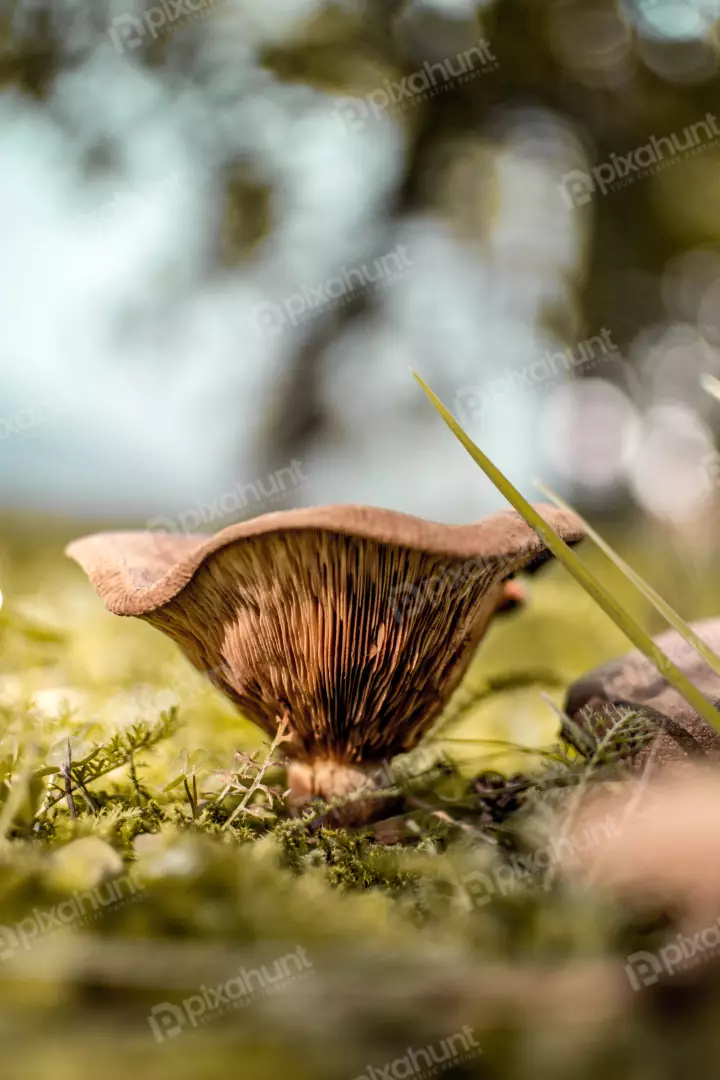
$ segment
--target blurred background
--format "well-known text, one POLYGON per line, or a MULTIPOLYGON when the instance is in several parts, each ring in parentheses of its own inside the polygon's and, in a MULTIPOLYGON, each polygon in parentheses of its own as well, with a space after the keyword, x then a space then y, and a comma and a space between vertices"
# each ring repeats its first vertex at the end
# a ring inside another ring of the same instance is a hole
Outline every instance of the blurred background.
POLYGON ((0 17, 0 504, 3 508, 143 521, 163 518, 166 527, 211 529, 282 506, 347 501, 387 506, 448 521, 471 520, 502 501, 431 412, 408 370, 418 370, 492 457, 528 495, 539 475, 588 508, 636 513, 686 533, 707 515, 718 485, 713 439, 720 408, 699 386, 702 372, 719 374, 720 128, 716 122, 719 0, 443 0, 322 3, 318 0, 165 0, 154 5, 123 0, 5 0, 0 17))

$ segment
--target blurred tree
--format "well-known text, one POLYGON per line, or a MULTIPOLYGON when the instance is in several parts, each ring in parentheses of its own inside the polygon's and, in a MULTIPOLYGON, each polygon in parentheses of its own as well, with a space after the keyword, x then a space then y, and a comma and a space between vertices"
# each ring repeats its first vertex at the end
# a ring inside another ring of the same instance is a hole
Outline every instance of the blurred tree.
MULTIPOLYGON (((579 257, 555 257, 534 238, 518 268, 518 290, 529 266, 550 283, 538 307, 547 333, 572 343, 607 327, 623 355, 634 360, 643 383, 643 334, 662 335, 664 326, 680 320, 694 326, 714 351, 720 324, 701 315, 700 293, 680 311, 667 286, 667 265, 698 245, 714 251, 720 229, 720 190, 715 181, 720 145, 710 138, 690 152, 648 166, 622 165, 638 148, 705 122, 717 103, 718 4, 708 0, 529 0, 324 3, 312 0, 287 5, 194 1, 195 16, 189 3, 115 3, 105 0, 13 0, 0 12, 0 83, 53 109, 58 76, 79 69, 97 49, 113 46, 124 64, 156 73, 168 91, 182 97, 193 89, 196 113, 184 121, 192 155, 213 175, 218 206, 205 271, 210 280, 242 270, 271 253, 259 282, 285 264, 281 244, 292 244, 300 262, 306 245, 289 223, 291 173, 282 174, 263 150, 263 122, 283 100, 303 124, 313 103, 341 98, 334 119, 348 118, 347 98, 358 102, 351 126, 362 132, 374 112, 396 126, 399 159, 373 192, 357 188, 358 212, 345 216, 353 228, 313 265, 338 274, 353 250, 358 261, 382 254, 407 223, 429 216, 445 224, 459 246, 493 267, 500 241, 494 231, 508 199, 504 160, 522 145, 528 185, 537 165, 550 177, 556 161, 557 213, 565 214, 565 229, 579 238, 579 257), (432 91, 407 92, 410 78, 484 45, 495 61, 480 77, 444 77, 432 91), (573 164, 595 188, 592 198, 577 199, 566 181, 573 164), (265 87, 269 95, 266 112, 243 112, 265 87), (612 177, 604 194, 592 167, 601 164, 612 177)), ((272 399, 256 424, 267 467, 304 453, 338 421, 326 390, 328 357, 340 342, 386 316, 384 290, 367 290, 323 309, 284 341, 272 399)), ((122 169, 122 154, 101 124, 86 156, 87 168, 122 169)), ((458 392, 458 369, 451 364, 434 376, 439 392, 452 396, 458 392)), ((522 236, 513 237, 514 251, 522 252, 522 236)), ((602 376, 622 377, 610 364, 602 376)), ((689 404, 703 410, 689 389, 689 404)), ((358 157, 358 176, 369 164, 358 157)))

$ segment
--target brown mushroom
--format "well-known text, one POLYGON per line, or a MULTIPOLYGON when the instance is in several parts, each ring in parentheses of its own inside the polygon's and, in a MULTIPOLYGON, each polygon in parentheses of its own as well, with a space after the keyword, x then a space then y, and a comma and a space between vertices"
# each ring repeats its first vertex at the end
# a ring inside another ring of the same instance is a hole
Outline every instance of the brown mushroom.
MULTIPOLYGON (((659 765, 686 761, 690 758, 720 755, 720 736, 659 673, 652 663, 638 651, 634 651, 594 670, 572 684, 566 697, 565 712, 582 729, 600 714, 609 724, 624 711, 635 706, 649 719, 654 735, 632 759, 634 767, 641 770, 650 757, 659 765)), ((675 630, 670 630, 656 637, 655 641, 662 650, 705 695, 714 705, 720 705, 720 677, 675 630)), ((699 637, 716 652, 720 652, 720 619, 708 619, 692 626, 699 637)))
MULTIPOLYGON (((495 610, 518 598, 505 588, 514 573, 550 558, 541 540, 515 511, 503 511, 469 526, 445 526, 388 510, 351 506, 330 506, 271 513, 227 528, 213 536, 139 532, 99 534, 72 542, 67 551, 85 570, 110 612, 143 618, 173 638, 188 658, 252 720, 272 736, 285 716, 292 732, 288 780, 295 808, 315 796, 330 800, 373 784, 373 773, 391 757, 414 748, 461 678, 495 610)), ((546 520, 570 543, 582 538, 582 527, 570 513, 547 506, 541 508, 546 520)), ((344 820, 367 820, 377 811, 377 801, 358 799, 344 820)))

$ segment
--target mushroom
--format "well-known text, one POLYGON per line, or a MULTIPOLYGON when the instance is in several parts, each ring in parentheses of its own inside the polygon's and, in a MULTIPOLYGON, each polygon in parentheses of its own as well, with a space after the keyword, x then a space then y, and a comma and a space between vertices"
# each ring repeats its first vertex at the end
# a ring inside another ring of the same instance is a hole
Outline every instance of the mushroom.
MULTIPOLYGON (((461 679, 495 611, 519 599, 507 582, 522 568, 533 569, 551 557, 542 541, 515 511, 498 512, 471 526, 446 526, 385 509, 338 505, 270 513, 229 527, 212 536, 143 532, 96 534, 72 542, 66 551, 86 572, 110 612, 142 618, 170 636, 189 659, 252 720, 273 737, 285 717, 293 737, 288 741, 290 804, 296 810, 314 797, 330 800, 380 786, 378 768, 395 755, 414 749, 461 679)), ((571 513, 543 505, 544 517, 567 542, 577 542, 584 531, 571 513)), ((379 815, 378 799, 355 796, 342 815, 344 823, 358 823, 379 815)))
MULTIPOLYGON (((720 736, 659 673, 653 664, 637 649, 592 671, 571 685, 566 697, 565 712, 582 730, 600 714, 610 724, 630 708, 636 708, 650 721, 653 737, 631 759, 631 765, 640 772, 650 758, 659 764, 685 762, 690 758, 720 756, 720 736)), ((658 646, 705 695, 714 705, 720 705, 720 677, 675 630, 670 630, 654 638, 658 646)), ((716 652, 720 652, 720 619, 715 618, 693 624, 693 628, 701 639, 716 652)))

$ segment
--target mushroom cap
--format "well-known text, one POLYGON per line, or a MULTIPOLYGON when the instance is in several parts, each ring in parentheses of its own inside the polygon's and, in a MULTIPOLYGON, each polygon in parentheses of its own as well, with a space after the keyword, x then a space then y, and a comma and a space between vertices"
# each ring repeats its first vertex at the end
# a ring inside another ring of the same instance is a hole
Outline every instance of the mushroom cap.
MULTIPOLYGON (((651 754, 662 764, 697 755, 720 754, 720 736, 662 676, 651 662, 637 649, 593 670, 571 685, 566 696, 565 712, 582 725, 584 710, 602 708, 606 705, 641 705, 658 725, 658 733, 651 746, 640 752, 636 763, 640 768, 651 754)), ((720 677, 675 630, 668 630, 653 639, 669 658, 713 704, 720 705, 720 677)), ((691 624, 699 637, 720 655, 720 619, 714 618, 691 624)))
MULTIPOLYGON (((111 613, 122 615, 144 615, 172 600, 210 557, 230 545, 270 535, 300 531, 325 532, 346 537, 353 537, 454 559, 507 560, 507 576, 519 569, 535 569, 534 564, 551 557, 543 542, 515 511, 500 511, 470 525, 444 525, 390 510, 348 504, 305 508, 269 513, 228 527, 212 535, 142 531, 92 534, 69 543, 65 552, 83 568, 111 613)), ((582 526, 573 514, 544 503, 535 506, 563 539, 572 544, 585 536, 582 526)))
MULTIPOLYGON (((550 557, 543 542, 515 511, 499 512, 471 526, 447 526, 392 511, 351 505, 301 509, 272 513, 229 527, 212 536, 143 532, 97 534, 72 542, 66 552, 81 565, 111 612, 141 617, 173 638, 192 662, 256 722, 273 735, 282 716, 289 716, 294 740, 289 751, 299 757, 356 762, 378 760, 413 747, 459 681, 496 608, 503 602, 505 581, 517 571, 550 557)), ((571 513, 542 505, 543 516, 568 543, 582 539, 583 528, 571 513)))

